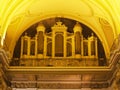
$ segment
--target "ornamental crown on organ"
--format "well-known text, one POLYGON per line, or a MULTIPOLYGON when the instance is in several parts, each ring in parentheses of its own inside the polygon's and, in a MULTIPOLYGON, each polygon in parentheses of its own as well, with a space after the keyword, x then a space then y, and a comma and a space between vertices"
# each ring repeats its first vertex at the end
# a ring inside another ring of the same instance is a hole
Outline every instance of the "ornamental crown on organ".
POLYGON ((62 58, 60 57, 69 58, 98 58, 97 38, 91 32, 91 36, 87 37, 89 38, 84 38, 84 35, 82 33, 82 28, 80 24, 78 22, 74 25, 73 32, 69 32, 67 31, 68 27, 63 24, 63 23, 59 21, 58 23, 57 21, 55 25, 51 27, 51 32, 47 32, 45 31, 46 29, 44 25, 40 23, 38 24, 37 29, 36 27, 37 32, 35 36, 36 37, 30 38, 32 37, 27 36, 27 34, 21 37, 21 53, 20 58, 62 58))

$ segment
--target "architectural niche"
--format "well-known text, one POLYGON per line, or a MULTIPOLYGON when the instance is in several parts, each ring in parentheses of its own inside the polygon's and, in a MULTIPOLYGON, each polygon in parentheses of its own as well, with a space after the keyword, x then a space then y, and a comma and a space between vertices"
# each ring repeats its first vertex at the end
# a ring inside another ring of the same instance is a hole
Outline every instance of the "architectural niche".
MULTIPOLYGON (((70 26, 66 26, 64 23, 64 21, 55 21, 52 26, 49 26, 49 30, 48 31, 48 27, 43 24, 45 22, 40 22, 39 25, 38 23, 34 29, 34 35, 29 35, 29 33, 25 32, 24 32, 19 41, 20 43, 20 54, 19 59, 17 58, 13 58, 11 65, 28 66, 69 66, 97 66, 101 64, 99 63, 105 63, 104 57, 100 57, 98 54, 99 41, 96 35, 92 32, 88 33, 90 34, 88 35, 83 34, 83 29, 80 23, 76 21, 72 28, 70 26)), ((63 18, 62 20, 64 20, 63 18)), ((102 54, 104 54, 103 52, 102 54)))

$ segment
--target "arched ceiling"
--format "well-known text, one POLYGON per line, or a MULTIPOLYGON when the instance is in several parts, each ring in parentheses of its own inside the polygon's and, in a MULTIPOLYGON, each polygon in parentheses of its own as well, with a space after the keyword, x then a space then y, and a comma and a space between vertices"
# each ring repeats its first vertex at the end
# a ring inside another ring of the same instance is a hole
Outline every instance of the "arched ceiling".
POLYGON ((3 46, 3 42, 4 40, 6 44, 8 48, 8 49, 11 53, 12 56, 12 54, 17 41, 21 34, 29 27, 37 22, 41 21, 42 20, 54 17, 60 17, 72 19, 76 20, 86 25, 92 29, 95 32, 102 42, 103 45, 106 53, 107 58, 108 57, 110 53, 110 49, 114 40, 118 35, 120 32, 119 28, 120 18, 120 1, 118 0, 0 0, 0 29, 1 43, 3 46))

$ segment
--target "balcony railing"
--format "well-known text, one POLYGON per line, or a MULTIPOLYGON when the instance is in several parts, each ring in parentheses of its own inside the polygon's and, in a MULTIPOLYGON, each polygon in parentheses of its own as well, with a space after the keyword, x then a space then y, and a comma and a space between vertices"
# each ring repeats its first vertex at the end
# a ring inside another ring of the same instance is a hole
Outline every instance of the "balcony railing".
POLYGON ((104 58, 99 58, 101 59, 95 58, 24 58, 26 59, 22 58, 24 59, 20 58, 22 59, 16 58, 14 58, 10 61, 12 61, 11 64, 11 66, 33 66, 48 67, 65 67, 74 66, 72 67, 77 66, 105 66, 105 63, 104 60, 105 62, 104 58))

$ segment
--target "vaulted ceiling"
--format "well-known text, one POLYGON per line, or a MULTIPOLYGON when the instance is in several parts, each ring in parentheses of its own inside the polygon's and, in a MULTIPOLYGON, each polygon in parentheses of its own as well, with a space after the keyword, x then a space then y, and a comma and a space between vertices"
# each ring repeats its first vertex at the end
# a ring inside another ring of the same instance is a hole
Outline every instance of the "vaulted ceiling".
POLYGON ((1 41, 1 45, 4 45, 4 43, 7 47, 8 51, 10 51, 12 57, 15 45, 21 34, 28 28, 32 25, 43 20, 51 18, 56 18, 56 17, 72 19, 84 24, 90 28, 94 31, 101 41, 105 50, 105 52, 108 59, 110 53, 110 49, 112 46, 113 42, 120 32, 119 26, 120 22, 120 1, 118 0, 0 0, 0 31, 1 41), (5 43, 2 42, 6 41, 5 42, 5 43))

